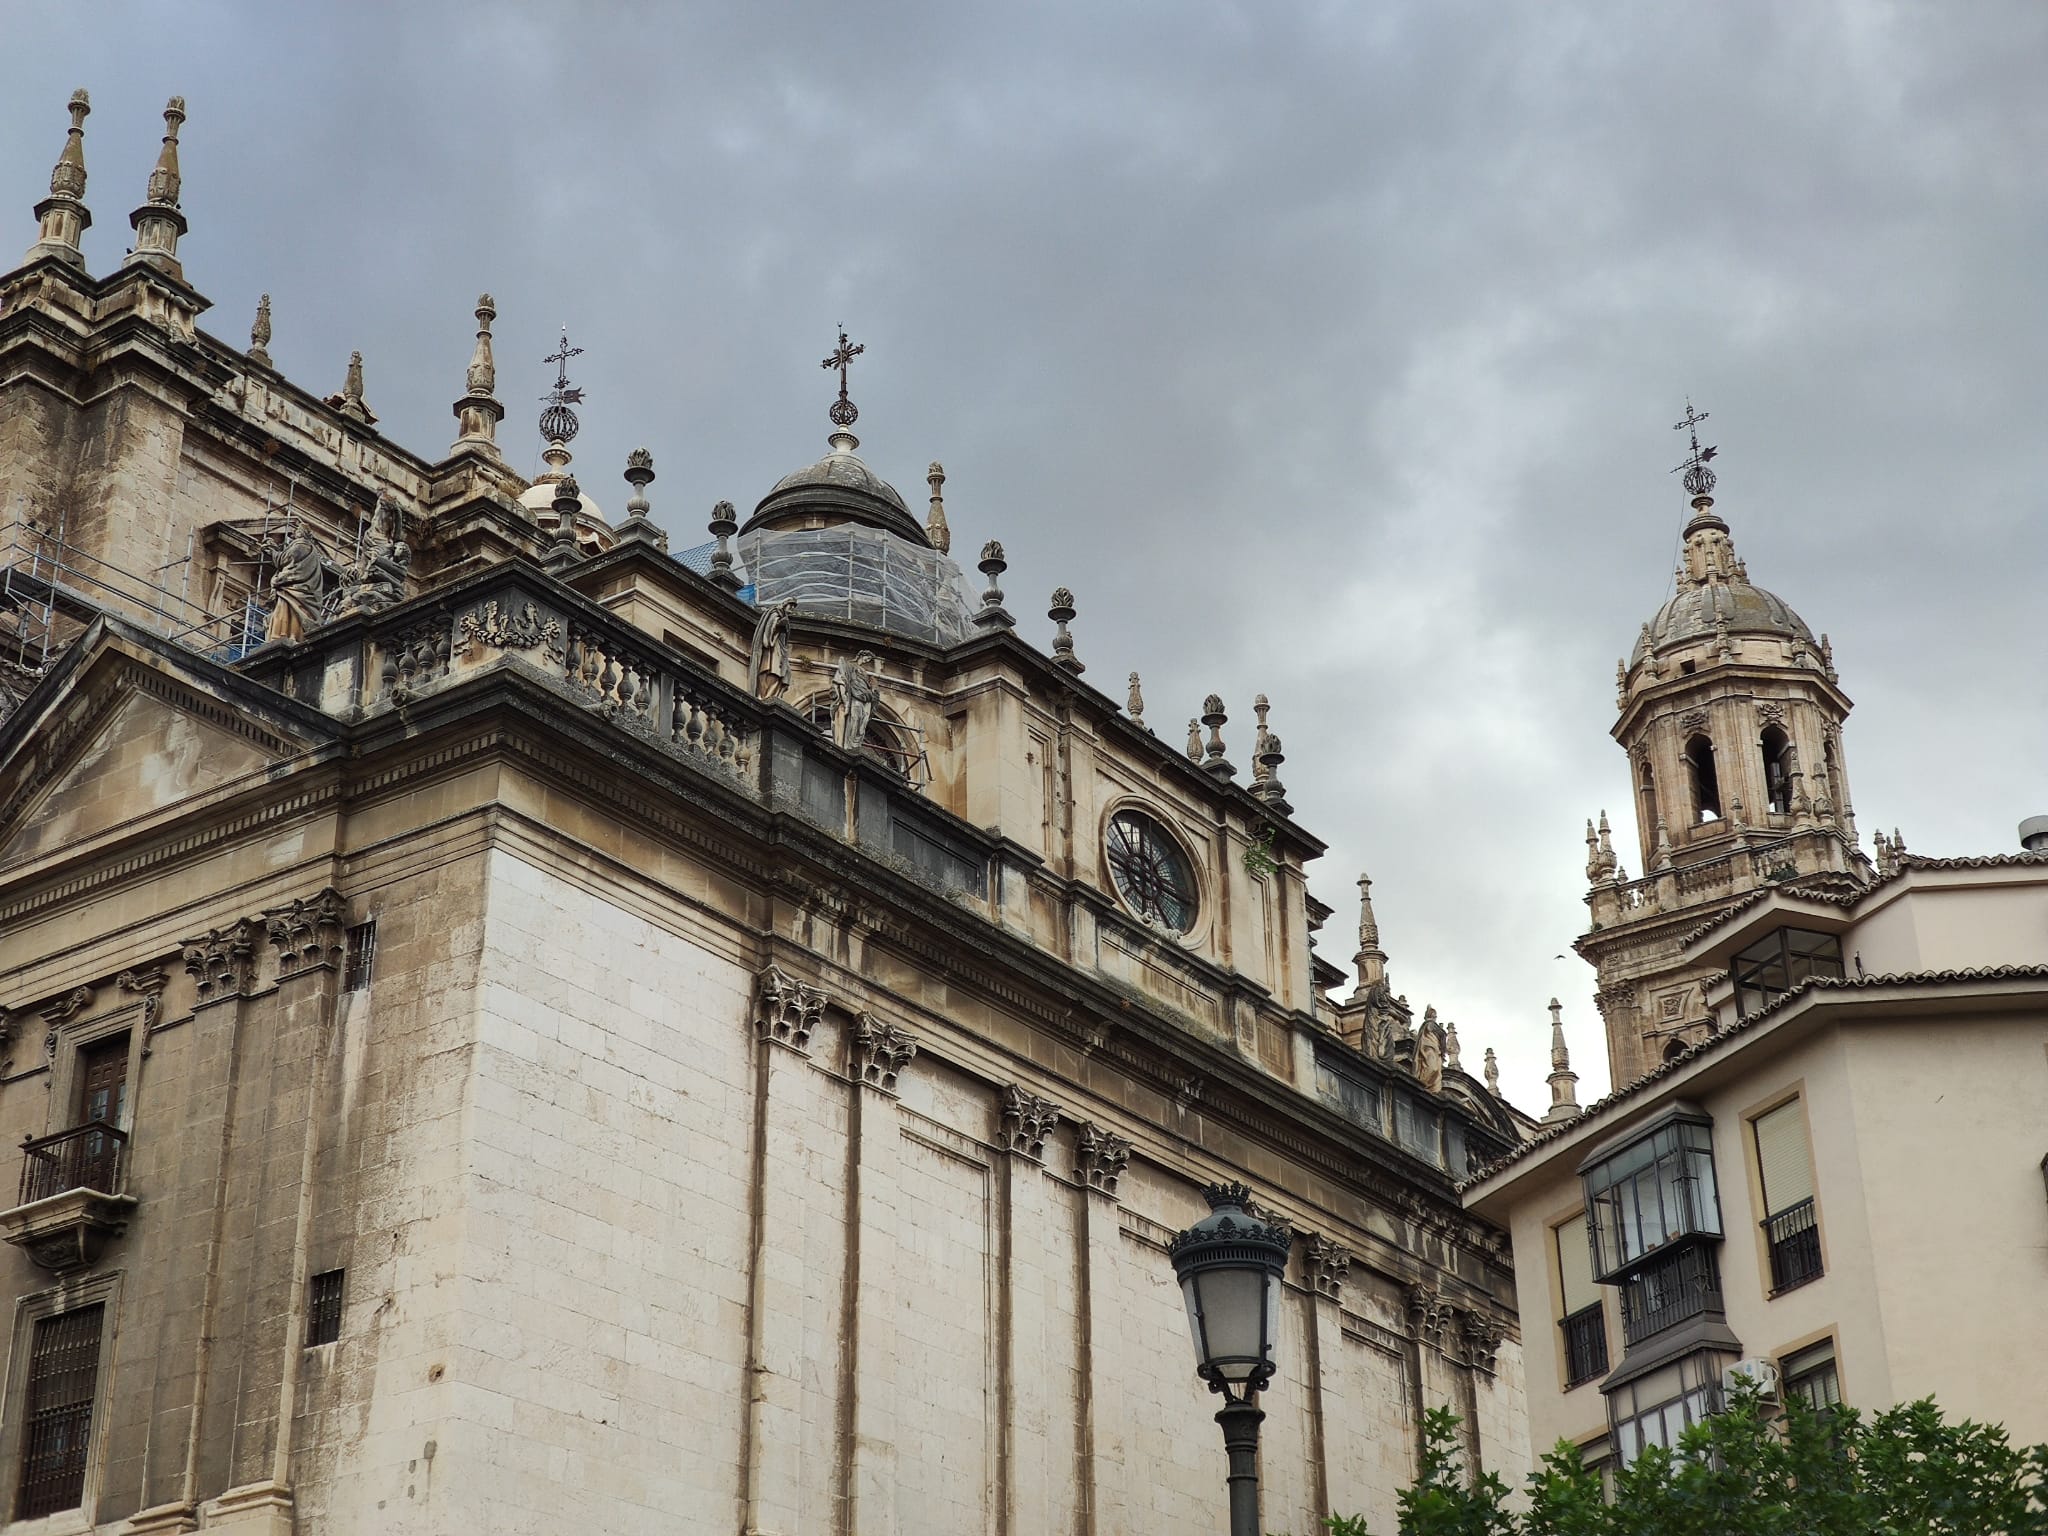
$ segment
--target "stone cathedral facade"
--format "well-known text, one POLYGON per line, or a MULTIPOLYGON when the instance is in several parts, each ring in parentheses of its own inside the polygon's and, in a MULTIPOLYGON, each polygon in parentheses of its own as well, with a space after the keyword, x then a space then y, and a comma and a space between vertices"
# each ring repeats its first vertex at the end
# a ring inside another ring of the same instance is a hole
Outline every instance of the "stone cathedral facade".
POLYGON ((970 581, 953 558, 938 466, 921 516, 858 456, 842 336, 829 450, 676 552, 653 514, 654 458, 634 453, 616 521, 582 487, 564 345, 543 476, 530 485, 502 457, 490 298, 450 350, 456 440, 430 457, 380 433, 357 357, 332 396, 287 381, 271 358, 268 299, 245 347, 200 328, 208 304, 185 275, 175 101, 125 261, 89 272, 82 92, 26 259, 0 283, 0 1130, 23 1148, 4 1235, 0 1501, 36 1532, 657 1532, 1175 1535, 1219 1525, 1223 1463, 1164 1244, 1203 1211, 1202 1186, 1236 1180, 1297 1233, 1262 1450, 1266 1527, 1307 1532, 1333 1507, 1389 1521, 1430 1407, 1456 1409, 1472 1464, 1517 1480, 1529 1462, 1510 1262, 1502 1232, 1462 1211, 1452 1185, 1528 1129, 1459 1059, 1455 1030, 1394 995, 1367 902, 1354 984, 1311 949, 1327 911, 1303 883, 1319 845, 1285 800, 1278 737, 1211 696, 1182 741, 1086 681, 1061 590, 1050 656, 1014 633, 993 540, 970 581))

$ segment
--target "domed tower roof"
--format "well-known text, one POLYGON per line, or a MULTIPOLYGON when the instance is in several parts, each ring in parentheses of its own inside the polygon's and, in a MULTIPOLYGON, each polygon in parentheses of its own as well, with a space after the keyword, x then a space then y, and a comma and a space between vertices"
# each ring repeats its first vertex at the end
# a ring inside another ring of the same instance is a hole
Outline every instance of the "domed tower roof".
POLYGON ((851 522, 885 530, 928 546, 928 536, 897 490, 877 474, 855 452, 859 440, 842 427, 830 434, 830 451, 819 460, 783 476, 761 500, 741 532, 766 528, 821 527, 851 522))
POLYGON ((1735 554, 1727 524, 1713 509, 1712 498, 1703 494, 1694 498, 1694 514, 1686 526, 1684 560, 1677 573, 1678 591, 1662 605, 1641 631, 1630 659, 1631 667, 1653 654, 1699 642, 1724 631, 1731 636, 1754 635, 1815 642, 1812 630, 1784 599, 1749 582, 1745 564, 1735 554))

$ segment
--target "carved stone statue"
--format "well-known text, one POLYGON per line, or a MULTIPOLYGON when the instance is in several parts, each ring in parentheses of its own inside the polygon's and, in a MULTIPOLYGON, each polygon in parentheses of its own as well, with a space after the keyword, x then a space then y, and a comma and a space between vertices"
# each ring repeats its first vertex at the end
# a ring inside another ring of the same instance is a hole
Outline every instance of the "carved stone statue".
POLYGON ((272 601, 265 641, 298 640, 319 623, 325 593, 343 574, 303 524, 289 524, 281 535, 271 587, 272 601))
POLYGON ((880 698, 872 679, 877 660, 872 652, 863 650, 853 658, 840 661, 831 676, 833 732, 835 743, 848 750, 858 750, 863 744, 880 698))
POLYGON ((344 611, 378 612, 405 600, 412 551, 403 538, 403 515, 395 504, 380 497, 375 518, 379 539, 354 575, 355 586, 344 611))
POLYGON ((790 681, 789 617, 795 606, 793 599, 786 599, 763 608, 757 621, 750 650, 749 673, 756 696, 763 701, 774 701, 786 695, 790 681))
POLYGON ((1415 1076, 1425 1090, 1433 1094, 1441 1091, 1447 1042, 1444 1030, 1432 1006, 1427 1008, 1415 1039, 1413 1063, 1415 1076))

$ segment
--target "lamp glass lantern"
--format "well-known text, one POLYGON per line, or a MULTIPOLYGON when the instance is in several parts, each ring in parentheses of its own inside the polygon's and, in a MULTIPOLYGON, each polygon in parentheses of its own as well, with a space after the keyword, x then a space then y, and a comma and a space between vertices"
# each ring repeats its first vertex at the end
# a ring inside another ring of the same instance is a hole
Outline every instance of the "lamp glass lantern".
POLYGON ((1174 1238, 1168 1249, 1184 1295, 1195 1353, 1197 1374, 1230 1401, 1245 1401, 1264 1387, 1274 1374, 1282 1276, 1293 1239, 1286 1227, 1258 1220, 1246 1211, 1252 1197, 1246 1185, 1214 1185, 1205 1190, 1212 1214, 1174 1238))

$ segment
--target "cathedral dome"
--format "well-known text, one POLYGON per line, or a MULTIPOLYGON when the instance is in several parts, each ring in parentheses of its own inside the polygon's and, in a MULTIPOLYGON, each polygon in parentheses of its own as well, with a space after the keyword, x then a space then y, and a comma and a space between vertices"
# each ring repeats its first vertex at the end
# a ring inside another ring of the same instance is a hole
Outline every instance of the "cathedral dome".
POLYGON ((1661 606, 1640 637, 1631 659, 1638 662, 1649 653, 1713 637, 1724 619, 1731 635, 1765 635, 1814 641, 1813 633, 1804 621, 1781 597, 1746 582, 1709 583, 1680 591, 1661 606))
POLYGON ((741 533, 765 529, 814 528, 855 524, 890 532, 923 546, 930 543, 925 529, 911 513, 901 494, 857 456, 858 439, 843 427, 830 434, 831 451, 822 458, 781 478, 760 501, 741 533))
POLYGON ((1710 639, 1725 630, 1730 637, 1748 635, 1814 642, 1814 634, 1802 618, 1781 597, 1749 582, 1745 564, 1735 554, 1726 523, 1713 510, 1712 498, 1702 495, 1695 499, 1695 514, 1686 526, 1684 562, 1677 572, 1678 590, 1642 629, 1631 657, 1631 666, 1653 654, 1710 639))

